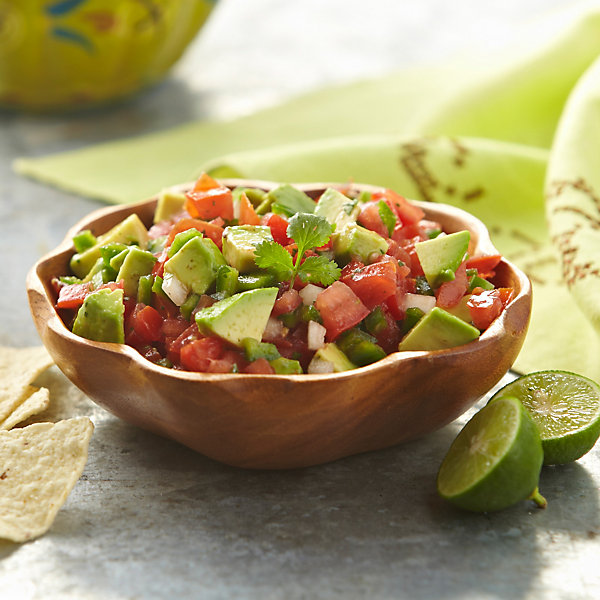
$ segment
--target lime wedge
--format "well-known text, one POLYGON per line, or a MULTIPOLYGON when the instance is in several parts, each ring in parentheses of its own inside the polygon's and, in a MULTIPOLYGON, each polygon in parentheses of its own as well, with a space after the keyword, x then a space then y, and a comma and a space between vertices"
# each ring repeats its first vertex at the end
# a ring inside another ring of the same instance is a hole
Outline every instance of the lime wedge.
POLYGON ((500 510, 524 499, 531 498, 540 506, 545 506, 545 501, 539 494, 537 488, 543 457, 543 453, 539 433, 531 417, 516 398, 503 397, 484 407, 468 422, 455 439, 441 465, 437 479, 437 491, 443 498, 464 509, 480 512, 500 510))
POLYGON ((492 401, 505 396, 517 397, 529 412, 539 429, 544 453, 544 464, 562 464, 574 461, 584 455, 593 447, 600 435, 600 386, 593 381, 578 374, 562 371, 540 371, 525 375, 506 385, 493 396, 492 401))

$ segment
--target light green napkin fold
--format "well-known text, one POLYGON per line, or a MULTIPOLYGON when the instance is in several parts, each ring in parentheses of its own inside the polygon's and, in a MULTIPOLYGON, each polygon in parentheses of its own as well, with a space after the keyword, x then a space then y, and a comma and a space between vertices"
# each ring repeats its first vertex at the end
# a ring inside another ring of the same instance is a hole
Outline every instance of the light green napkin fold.
POLYGON ((527 272, 534 284, 534 308, 529 334, 515 368, 521 371, 553 368, 572 370, 600 380, 600 63, 594 62, 600 54, 600 10, 581 19, 543 47, 532 47, 497 59, 492 63, 410 70, 380 79, 319 92, 233 122, 190 124, 168 132, 34 160, 19 160, 18 171, 77 192, 117 203, 148 197, 164 186, 194 178, 203 168, 221 176, 235 174, 249 177, 287 181, 358 181, 392 187, 408 197, 452 203, 474 213, 486 223, 498 248, 527 272))

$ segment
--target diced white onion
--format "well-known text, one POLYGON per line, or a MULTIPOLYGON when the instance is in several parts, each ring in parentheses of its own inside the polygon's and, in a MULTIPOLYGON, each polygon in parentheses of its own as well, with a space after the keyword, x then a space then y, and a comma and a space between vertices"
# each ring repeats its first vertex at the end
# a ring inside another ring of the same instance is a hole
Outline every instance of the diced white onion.
POLYGON ((436 304, 436 300, 435 296, 422 295, 418 294, 407 293, 404 298, 403 303, 403 309, 406 310, 413 307, 421 310, 425 313, 429 312, 434 308, 436 304))
POLYGON ((328 361, 315 357, 314 356, 307 368, 307 373, 312 374, 326 374, 334 372, 334 365, 332 362, 328 361))
POLYGON ((283 324, 282 321, 274 317, 269 317, 265 329, 263 333, 262 339, 268 342, 277 340, 283 338, 287 334, 288 330, 283 324))
POLYGON ((320 287, 309 283, 304 288, 299 291, 301 297, 304 305, 310 306, 314 303, 317 297, 324 289, 320 287))
POLYGON ((240 217, 240 208, 241 202, 240 204, 239 198, 234 198, 233 203, 233 218, 235 219, 239 219, 240 217))
POLYGON ((326 328, 318 322, 310 320, 308 324, 307 341, 308 349, 314 351, 318 350, 325 345, 326 328))
POLYGON ((162 285, 162 289, 169 298, 178 306, 180 306, 184 303, 188 296, 190 291, 186 285, 179 280, 176 276, 171 273, 165 272, 162 285))

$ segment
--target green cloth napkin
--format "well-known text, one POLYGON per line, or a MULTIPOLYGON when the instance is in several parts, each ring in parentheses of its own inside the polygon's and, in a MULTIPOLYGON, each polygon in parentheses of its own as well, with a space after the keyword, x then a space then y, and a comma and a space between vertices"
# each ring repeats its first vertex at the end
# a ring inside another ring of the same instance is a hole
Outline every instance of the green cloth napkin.
POLYGON ((514 369, 524 372, 541 369, 567 369, 600 379, 600 61, 600 10, 587 14, 543 46, 522 47, 491 60, 434 68, 409 70, 380 79, 317 92, 254 115, 226 123, 192 123, 167 132, 33 160, 20 160, 15 165, 18 171, 76 192, 112 202, 127 202, 149 196, 165 186, 194 178, 203 168, 218 176, 233 175, 284 181, 358 181, 391 187, 409 197, 454 204, 475 214, 486 223, 499 250, 528 273, 534 287, 534 308, 528 337, 514 369))

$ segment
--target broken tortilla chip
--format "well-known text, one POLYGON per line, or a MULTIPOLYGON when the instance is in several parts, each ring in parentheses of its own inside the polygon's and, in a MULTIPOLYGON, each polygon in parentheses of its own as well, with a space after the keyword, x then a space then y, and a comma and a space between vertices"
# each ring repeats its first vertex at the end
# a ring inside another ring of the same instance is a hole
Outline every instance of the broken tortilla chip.
POLYGON ((8 431, 0 431, 0 537, 17 542, 23 542, 42 535, 50 528, 58 511, 79 478, 86 464, 89 443, 93 430, 93 423, 86 417, 80 417, 53 423, 38 423, 8 431))
POLYGON ((9 430, 32 416, 42 412, 48 408, 50 401, 49 390, 45 388, 37 388, 33 386, 27 386, 22 403, 18 406, 13 411, 4 421, 0 422, 0 430, 9 430))
POLYGON ((0 422, 6 420, 13 411, 27 398, 29 385, 44 371, 54 363, 44 346, 22 348, 0 347, 0 422))

